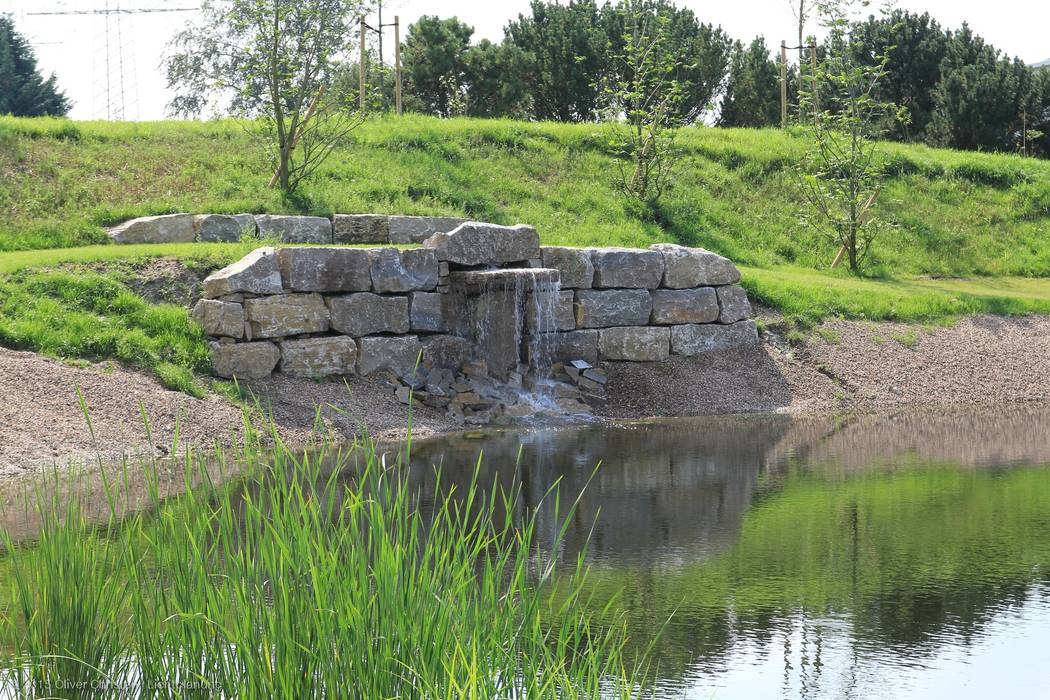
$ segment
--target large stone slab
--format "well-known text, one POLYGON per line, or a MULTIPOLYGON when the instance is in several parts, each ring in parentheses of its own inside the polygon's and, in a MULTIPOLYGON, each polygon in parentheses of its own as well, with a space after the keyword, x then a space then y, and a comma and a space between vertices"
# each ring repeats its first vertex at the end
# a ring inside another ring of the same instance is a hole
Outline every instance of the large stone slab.
POLYGON ((651 291, 653 307, 650 323, 658 325, 672 325, 715 322, 719 316, 719 306, 715 289, 711 287, 689 289, 659 289, 651 291))
POLYGON ((277 254, 277 262, 284 285, 289 289, 306 292, 343 292, 366 291, 371 289, 371 262, 368 250, 348 248, 324 248, 290 247, 280 249, 277 254))
POLYGON ((430 291, 436 288, 438 281, 439 264, 434 251, 426 249, 399 250, 394 248, 369 250, 370 257, 372 290, 378 293, 399 293, 413 291, 430 291))
POLYGON ((423 246, 436 252, 438 260, 461 266, 474 266, 488 264, 503 264, 511 262, 521 262, 540 257, 539 235, 532 226, 518 225, 509 227, 477 222, 468 222, 447 233, 438 233, 424 241, 423 246))
POLYGON ((328 303, 331 310, 331 327, 338 332, 357 337, 382 333, 407 333, 410 328, 408 296, 382 296, 367 292, 362 292, 329 298, 328 303))
POLYGON ((339 244, 351 244, 374 243, 386 244, 390 242, 388 216, 371 214, 336 214, 333 218, 333 242, 339 244))
POLYGON ((363 377, 381 370, 390 370, 403 377, 412 373, 419 358, 422 346, 417 336, 413 335, 402 336, 367 336, 358 339, 358 371, 363 377))
POLYGON ((109 229, 108 234, 115 243, 158 243, 191 242, 195 241, 194 224, 194 218, 192 214, 180 213, 174 214, 136 218, 109 229))
POLYGON ((237 339, 243 337, 244 331, 244 315, 242 305, 238 303, 226 302, 210 299, 200 299, 193 308, 191 314, 194 319, 200 324, 205 335, 212 336, 223 336, 237 339))
POLYGON ((329 328, 329 310, 320 294, 283 294, 273 296, 248 299, 244 302, 245 315, 251 339, 283 337, 311 333, 326 332, 329 328))
POLYGON ((410 329, 415 332, 445 333, 447 329, 442 312, 442 294, 434 292, 411 292, 410 297, 410 329))
POLYGON ((653 244, 649 249, 662 253, 664 260, 664 273, 661 286, 676 289, 703 286, 716 286, 734 284, 740 280, 740 273, 732 262, 720 255, 700 248, 689 248, 675 244, 653 244))
POLYGON ((545 246, 541 250, 543 267, 556 269, 560 272, 561 289, 571 289, 578 288, 583 289, 592 287, 594 272, 594 267, 590 258, 590 250, 582 248, 558 247, 545 246))
POLYGON ((195 216, 194 225, 197 235, 197 239, 202 242, 237 242, 244 236, 256 236, 258 231, 254 216, 250 214, 238 214, 234 215, 220 214, 204 214, 195 216))
POLYGON ((208 276, 203 283, 203 293, 206 298, 217 298, 233 294, 248 293, 262 295, 279 294, 283 291, 281 274, 278 267, 275 249, 271 247, 262 247, 253 251, 240 260, 208 276))
POLYGON ((332 222, 324 217, 289 215, 256 215, 256 221, 259 235, 263 237, 275 237, 286 243, 302 243, 331 244, 333 240, 332 222))
POLYGON ((653 289, 659 286, 664 274, 664 266, 663 255, 657 251, 625 248, 597 248, 590 251, 590 258, 594 268, 593 286, 599 288, 630 288, 653 289))
POLYGON ((357 352, 357 343, 353 338, 341 336, 288 340, 280 343, 281 358, 280 369, 284 373, 297 376, 316 377, 353 374, 356 366, 357 352))
POLYGON ((670 350, 670 330, 665 327, 641 326, 637 327, 602 328, 598 333, 598 350, 601 359, 617 361, 661 361, 668 358, 670 350))
POLYGON ((747 320, 728 325, 714 324, 671 326, 671 353, 679 355, 694 356, 713 351, 722 351, 750 346, 756 346, 760 343, 757 328, 753 321, 747 320))
POLYGON ((750 318, 752 311, 746 292, 743 288, 735 286, 726 286, 717 288, 718 303, 720 310, 717 322, 724 324, 729 324, 750 318))
POLYGON ((576 360, 582 360, 594 364, 598 362, 598 330, 577 330, 568 332, 560 332, 555 334, 555 338, 552 359, 556 361, 569 362, 576 360))
POLYGON ((448 233, 467 221, 467 219, 452 217, 394 215, 387 217, 387 225, 390 243, 398 244, 421 243, 437 233, 448 233))
POLYGON ((526 301, 526 320, 527 328, 530 333, 537 332, 570 331, 576 328, 574 305, 574 290, 560 290, 552 295, 548 293, 541 293, 538 298, 534 293, 528 294, 526 301))
POLYGON ((216 375, 224 378, 261 379, 270 376, 280 357, 280 351, 274 343, 266 341, 242 343, 210 343, 213 370, 216 375))
POLYGON ((439 367, 451 370, 457 370, 466 362, 472 358, 473 348, 470 342, 464 338, 453 335, 435 335, 421 338, 423 366, 429 368, 439 367))
POLYGON ((649 291, 645 289, 592 289, 590 290, 576 290, 575 295, 575 316, 577 328, 596 328, 629 325, 633 326, 648 324, 652 308, 652 301, 649 291))

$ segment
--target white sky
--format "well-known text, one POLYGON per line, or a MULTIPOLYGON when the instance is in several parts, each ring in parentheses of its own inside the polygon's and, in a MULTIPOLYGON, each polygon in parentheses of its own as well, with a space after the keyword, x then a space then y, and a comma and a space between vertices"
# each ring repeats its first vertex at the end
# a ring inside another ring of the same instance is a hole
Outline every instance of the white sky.
MULTIPOLYGON (((61 10, 87 10, 108 7, 136 8, 195 7, 198 0, 0 0, 0 12, 13 13, 17 27, 33 41, 42 70, 57 73, 59 84, 74 101, 73 119, 105 118, 107 113, 106 86, 106 22, 99 16, 34 16, 28 13, 61 10)), ((167 98, 159 66, 167 40, 192 17, 193 13, 152 13, 112 16, 108 24, 109 38, 111 111, 117 106, 123 93, 123 111, 128 119, 162 119, 167 98), (124 79, 121 91, 118 67, 122 62, 124 79)), ((928 11, 946 27, 956 28, 964 21, 993 45, 1030 63, 1050 58, 1050 39, 1046 38, 1050 21, 1050 0, 999 0, 993 2, 970 0, 898 0, 897 6, 914 11, 928 11)), ((763 34, 771 47, 796 32, 788 0, 677 0, 677 5, 691 7, 703 21, 721 25, 733 38, 747 40, 763 34)), ((501 39, 504 24, 529 8, 529 0, 501 0, 482 2, 474 0, 390 0, 385 3, 384 23, 399 13, 403 28, 423 14, 455 15, 475 27, 475 38, 501 39)), ((385 41, 392 47, 392 29, 385 41)))

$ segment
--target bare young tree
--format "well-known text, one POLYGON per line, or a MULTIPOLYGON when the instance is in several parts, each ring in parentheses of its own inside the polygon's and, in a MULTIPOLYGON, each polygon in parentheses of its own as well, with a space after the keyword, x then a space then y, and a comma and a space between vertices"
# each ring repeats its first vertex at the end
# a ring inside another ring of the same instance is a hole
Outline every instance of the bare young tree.
MULTIPOLYGON (((799 90, 802 91, 802 85, 806 71, 805 40, 805 29, 808 21, 814 9, 814 0, 788 0, 797 23, 798 55, 798 70, 799 90)), ((800 122, 805 122, 805 111, 800 103, 798 116, 800 122)))
POLYGON ((293 193, 323 162, 333 149, 360 121, 360 115, 354 112, 352 95, 340 89, 335 80, 340 65, 352 59, 352 43, 357 17, 365 13, 365 4, 359 0, 203 0, 200 21, 179 32, 172 41, 166 63, 167 86, 176 92, 168 108, 174 113, 195 117, 211 106, 236 115, 255 119, 266 139, 268 157, 274 169, 273 181, 286 193, 293 193))

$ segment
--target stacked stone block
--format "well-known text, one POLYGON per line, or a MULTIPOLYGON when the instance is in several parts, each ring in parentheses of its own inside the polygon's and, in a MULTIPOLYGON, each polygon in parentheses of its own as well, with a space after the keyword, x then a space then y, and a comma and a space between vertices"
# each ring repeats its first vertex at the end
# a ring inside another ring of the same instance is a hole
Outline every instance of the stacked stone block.
MULTIPOLYGON (((467 360, 484 356, 463 324, 460 296, 464 281, 528 272, 561 282, 552 306, 553 320, 545 323, 554 361, 663 361, 671 355, 691 356, 758 344, 758 336, 745 290, 737 285, 741 275, 729 260, 708 251, 661 243, 646 249, 540 247, 537 233, 529 226, 504 227, 468 221, 450 232, 438 232, 415 249, 313 247, 261 248, 204 280, 204 297, 192 311, 211 343, 215 372, 221 376, 263 378, 275 370, 307 376, 388 372, 408 377, 421 357, 424 366, 457 369, 467 360)), ((382 228, 378 220, 359 217, 335 225, 344 232, 382 228)), ((535 304, 525 303, 525 325, 530 329, 539 328, 535 304)), ((221 220, 214 227, 244 223, 221 220)))

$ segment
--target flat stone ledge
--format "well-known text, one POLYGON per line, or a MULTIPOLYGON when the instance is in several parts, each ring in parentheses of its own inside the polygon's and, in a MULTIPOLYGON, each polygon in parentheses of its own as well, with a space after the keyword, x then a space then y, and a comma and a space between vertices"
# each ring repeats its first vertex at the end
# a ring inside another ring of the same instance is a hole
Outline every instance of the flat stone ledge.
POLYGON ((756 346, 760 343, 757 327, 753 321, 747 320, 728 325, 714 324, 671 326, 671 352, 676 355, 695 356, 714 351, 722 351, 751 346, 756 346))
POLYGON ((333 240, 332 220, 324 217, 289 215, 256 215, 255 219, 260 237, 273 236, 287 243, 300 243, 331 244, 333 240))
POLYGON ((355 337, 385 333, 404 334, 410 330, 409 303, 408 296, 383 296, 367 292, 362 292, 328 298, 327 302, 331 311, 331 326, 333 330, 355 337))
POLYGON ((435 250, 438 261, 464 266, 475 266, 485 264, 504 264, 540 258, 540 242, 538 234, 534 228, 526 225, 506 226, 470 221, 447 233, 438 233, 423 241, 423 247, 435 250))
POLYGON ((391 215, 386 217, 389 242, 395 244, 421 243, 437 233, 448 233, 469 220, 455 217, 391 215))
POLYGON ((668 359, 670 349, 670 331, 668 327, 639 326, 635 327, 602 328, 598 333, 598 351, 601 359, 616 361, 659 361, 668 359))
POLYGON ((125 222, 108 230, 109 237, 116 243, 126 244, 139 243, 160 243, 191 242, 195 241, 194 215, 186 213, 171 214, 136 218, 125 222))
POLYGON ((624 248, 596 248, 590 250, 590 259, 594 269, 593 286, 597 288, 623 288, 654 289, 659 287, 664 274, 664 256, 658 251, 624 248))
POLYGON ((247 293, 261 295, 274 295, 283 293, 281 272, 278 267, 275 248, 270 247, 262 247, 251 252, 240 260, 208 276, 203 283, 204 298, 213 298, 226 297, 230 295, 247 293))
POLYGON ((247 328, 250 339, 284 337, 310 333, 320 333, 328 331, 330 318, 328 308, 320 294, 285 294, 245 300, 244 306, 247 328))
POLYGON ((213 370, 216 375, 225 378, 261 379, 270 376, 281 356, 280 350, 274 343, 266 341, 259 342, 235 343, 210 343, 213 370))
POLYGON ((372 286, 369 249, 309 247, 289 247, 280 249, 277 253, 277 261, 283 284, 287 289, 303 292, 349 292, 370 290, 372 286))
POLYGON ((341 336, 288 340, 280 343, 281 358, 280 363, 280 371, 295 376, 316 377, 353 374, 356 368, 357 352, 357 343, 353 338, 341 336))

